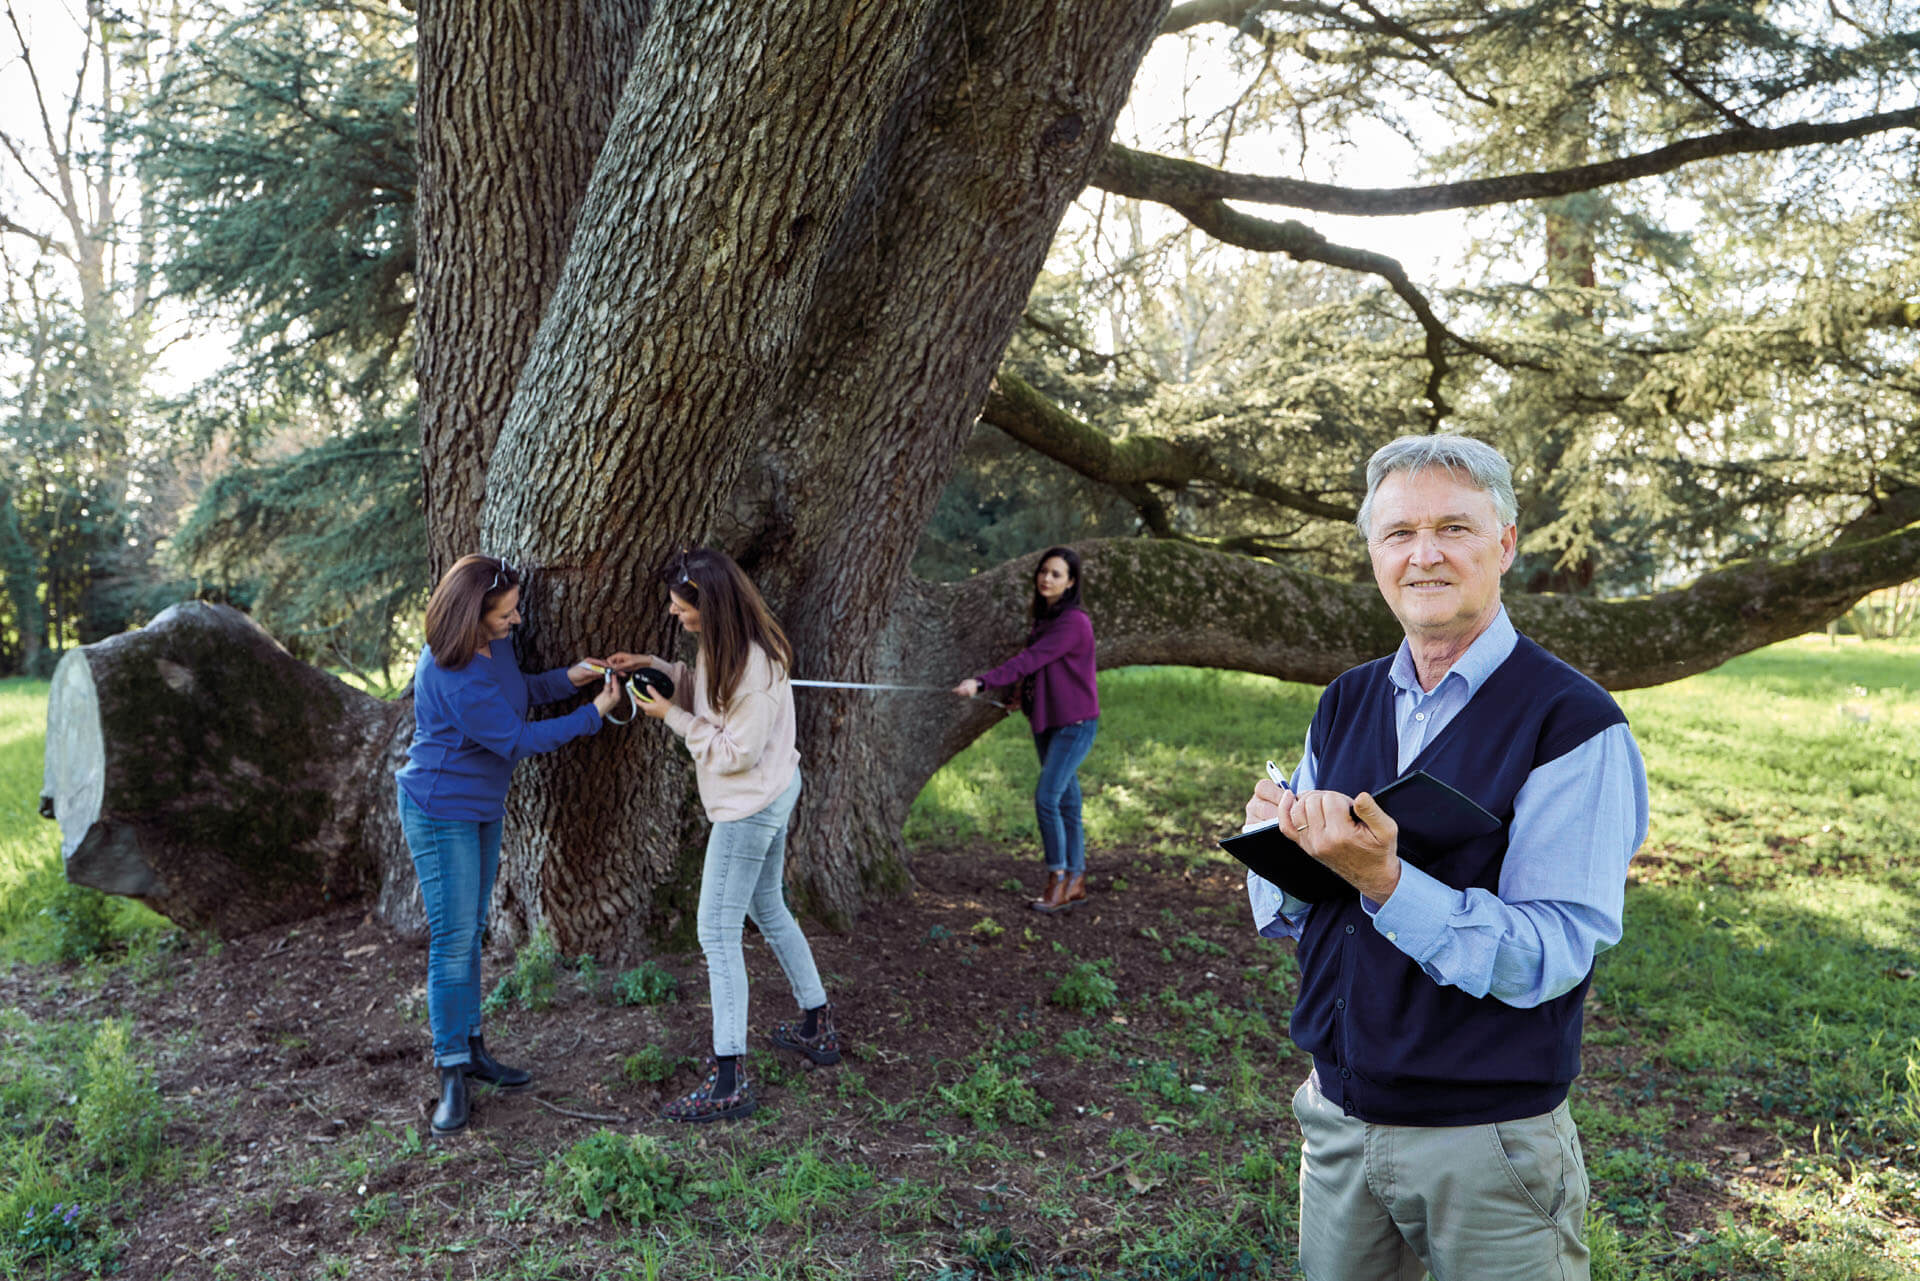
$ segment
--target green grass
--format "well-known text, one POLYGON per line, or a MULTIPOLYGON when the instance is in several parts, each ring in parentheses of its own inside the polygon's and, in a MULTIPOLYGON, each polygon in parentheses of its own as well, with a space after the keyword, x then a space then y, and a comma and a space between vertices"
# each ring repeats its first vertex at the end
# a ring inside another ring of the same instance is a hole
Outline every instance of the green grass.
MULTIPOLYGON (((1079 774, 1085 795, 1084 818, 1089 846, 1135 845, 1172 853, 1192 850, 1197 835, 1237 829, 1239 811, 1270 756, 1289 769, 1295 763, 1318 696, 1317 688, 1248 674, 1185 668, 1130 668, 1099 675, 1102 715, 1097 739, 1079 774)), ((1017 845, 1038 844, 1031 795, 1038 764, 1026 720, 1015 713, 970 745, 929 782, 910 811, 905 833, 910 843, 954 844, 985 840, 1017 845)))

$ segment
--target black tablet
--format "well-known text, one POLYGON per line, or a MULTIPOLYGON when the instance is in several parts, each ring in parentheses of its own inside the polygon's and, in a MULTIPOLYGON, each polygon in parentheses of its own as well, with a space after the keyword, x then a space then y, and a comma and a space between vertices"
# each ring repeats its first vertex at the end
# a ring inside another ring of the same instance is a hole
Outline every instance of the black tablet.
MULTIPOLYGON (((1424 771, 1416 770, 1373 792, 1374 799, 1400 827, 1399 852, 1402 858, 1418 867, 1434 854, 1499 829, 1501 820, 1461 792, 1424 771)), ((1275 823, 1221 839, 1219 845, 1247 867, 1298 900, 1315 903, 1352 891, 1348 883, 1289 839, 1275 823)))

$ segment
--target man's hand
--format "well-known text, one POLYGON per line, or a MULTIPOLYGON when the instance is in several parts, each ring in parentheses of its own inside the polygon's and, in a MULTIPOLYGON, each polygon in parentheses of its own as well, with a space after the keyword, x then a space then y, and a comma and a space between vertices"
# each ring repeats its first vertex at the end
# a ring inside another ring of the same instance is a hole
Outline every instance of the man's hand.
POLYGON ((1381 809, 1368 792, 1352 798, 1331 790, 1315 790, 1292 799, 1281 821, 1282 830, 1307 852, 1350 883, 1366 898, 1383 905, 1398 885, 1401 864, 1397 852, 1397 823, 1381 809))
MULTIPOLYGON (((1263 778, 1256 785, 1253 796, 1247 803, 1245 809, 1246 822, 1249 826, 1267 823, 1280 817, 1282 808, 1290 803, 1294 798, 1292 794, 1269 779, 1263 778)), ((1283 822, 1282 826, 1289 838, 1294 838, 1289 824, 1283 822)))
POLYGON ((979 693, 981 686, 978 680, 970 677, 960 682, 953 687, 951 692, 963 698, 973 698, 979 693))

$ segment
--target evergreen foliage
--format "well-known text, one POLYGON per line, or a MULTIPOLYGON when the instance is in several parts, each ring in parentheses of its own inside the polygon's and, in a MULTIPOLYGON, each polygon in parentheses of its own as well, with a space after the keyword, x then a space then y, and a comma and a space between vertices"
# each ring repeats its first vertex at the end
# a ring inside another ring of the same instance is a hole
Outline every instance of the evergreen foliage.
POLYGON ((243 604, 295 649, 350 668, 388 668, 396 654, 395 618, 412 613, 427 584, 417 428, 411 382, 414 239, 413 17, 397 5, 302 2, 262 4, 209 26, 162 82, 138 131, 140 169, 152 191, 168 289, 239 325, 243 354, 178 408, 199 448, 231 451, 232 463, 205 488, 174 541, 176 550, 203 579, 203 591, 243 604))

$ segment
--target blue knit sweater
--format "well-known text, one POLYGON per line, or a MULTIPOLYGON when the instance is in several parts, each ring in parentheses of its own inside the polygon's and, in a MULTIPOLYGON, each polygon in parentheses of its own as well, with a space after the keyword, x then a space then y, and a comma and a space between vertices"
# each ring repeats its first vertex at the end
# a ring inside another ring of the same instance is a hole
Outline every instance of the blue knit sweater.
POLYGON ((576 693, 564 667, 531 676, 516 667, 508 641, 494 644, 495 656, 477 655, 459 671, 443 668, 423 645, 413 681, 415 726, 407 763, 396 772, 400 785, 430 818, 488 823, 504 818, 504 801, 514 764, 523 757, 548 751, 576 737, 597 733, 602 718, 591 703, 553 720, 528 721, 529 706, 556 701, 576 693))

